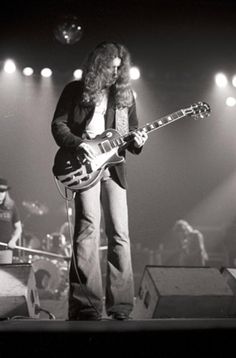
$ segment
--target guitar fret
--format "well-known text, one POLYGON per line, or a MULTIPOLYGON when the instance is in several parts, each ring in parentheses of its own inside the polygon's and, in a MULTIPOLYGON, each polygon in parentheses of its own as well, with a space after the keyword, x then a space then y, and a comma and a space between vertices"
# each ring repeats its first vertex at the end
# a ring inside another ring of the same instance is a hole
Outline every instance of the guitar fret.
POLYGON ((176 119, 183 117, 184 115, 183 111, 178 111, 176 112, 177 116, 176 119))
POLYGON ((173 120, 171 117, 172 116, 167 116, 169 117, 164 117, 160 120, 158 121, 159 125, 167 124, 169 122, 173 120))
POLYGON ((157 123, 154 122, 154 123, 147 124, 143 129, 147 132, 149 132, 157 128, 158 127, 157 123))

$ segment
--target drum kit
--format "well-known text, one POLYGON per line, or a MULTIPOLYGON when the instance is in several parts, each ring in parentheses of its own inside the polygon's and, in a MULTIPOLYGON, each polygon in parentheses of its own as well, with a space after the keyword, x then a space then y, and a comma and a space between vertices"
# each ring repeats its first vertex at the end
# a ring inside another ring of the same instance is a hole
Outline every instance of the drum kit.
MULTIPOLYGON (((38 290, 39 298, 51 299, 59 299, 68 292, 69 282, 69 265, 72 254, 71 239, 70 237, 73 233, 73 228, 71 227, 71 223, 65 222, 61 227, 59 231, 48 234, 40 241, 37 236, 30 232, 23 231, 21 241, 21 245, 15 248, 19 255, 14 256, 15 249, 13 252, 13 263, 29 263, 31 264, 35 274, 36 286, 38 290)), ((25 227, 25 221, 29 219, 33 215, 43 215, 48 212, 48 208, 40 203, 23 201, 22 204, 27 210, 27 214, 22 226, 25 227)), ((101 246, 99 250, 107 250, 107 246, 101 246)), ((4 246, 7 247, 7 244, 0 242, 0 246, 4 246)))
MULTIPOLYGON (((40 240, 32 233, 23 231, 22 240, 22 246, 18 246, 15 248, 24 253, 21 255, 20 262, 26 262, 31 264, 35 274, 36 284, 40 298, 60 298, 60 296, 66 293, 68 288, 68 280, 69 264, 71 256, 71 243, 65 238, 67 237, 59 232, 55 232, 46 235, 46 237, 40 240)), ((48 207, 37 202, 33 202, 23 201, 22 204, 28 212, 24 221, 28 220, 33 215, 38 215, 40 216, 48 213, 48 207)))

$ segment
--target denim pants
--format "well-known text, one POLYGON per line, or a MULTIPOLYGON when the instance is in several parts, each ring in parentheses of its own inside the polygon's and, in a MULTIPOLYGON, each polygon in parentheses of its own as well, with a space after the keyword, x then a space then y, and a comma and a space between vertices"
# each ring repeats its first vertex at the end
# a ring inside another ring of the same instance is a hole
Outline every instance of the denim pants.
POLYGON ((124 312, 128 314, 132 311, 133 307, 134 289, 133 274, 132 270, 128 221, 127 195, 126 191, 113 180, 109 176, 105 175, 96 185, 85 191, 76 194, 75 201, 75 224, 73 249, 74 253, 71 263, 70 270, 69 309, 69 318, 73 319, 82 314, 96 313, 101 315, 103 308, 103 296, 102 277, 99 252, 100 242, 101 204, 103 208, 107 239, 108 239, 107 262, 105 297, 105 305, 107 314, 110 315, 115 312, 124 312))

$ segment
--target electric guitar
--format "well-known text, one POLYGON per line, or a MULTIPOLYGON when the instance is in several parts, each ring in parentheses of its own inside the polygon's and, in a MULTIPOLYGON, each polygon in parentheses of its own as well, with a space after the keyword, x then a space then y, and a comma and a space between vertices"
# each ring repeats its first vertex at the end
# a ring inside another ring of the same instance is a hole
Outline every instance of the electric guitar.
MULTIPOLYGON (((120 152, 126 148, 131 141, 133 141, 133 131, 132 131, 125 135, 121 135, 114 129, 108 129, 93 139, 87 139, 83 141, 86 142, 91 146, 95 154, 95 159, 89 162, 83 162, 77 154, 60 147, 55 156, 53 168, 53 173, 55 177, 63 186, 72 191, 83 191, 88 189, 97 183, 100 179, 105 169, 110 166, 115 165, 124 161, 124 157, 119 155, 120 152)), ((183 117, 190 116, 194 118, 194 119, 203 118, 210 114, 210 106, 204 102, 199 102, 181 110, 177 111, 135 130, 143 130, 147 133, 151 132, 167 125, 183 117)))

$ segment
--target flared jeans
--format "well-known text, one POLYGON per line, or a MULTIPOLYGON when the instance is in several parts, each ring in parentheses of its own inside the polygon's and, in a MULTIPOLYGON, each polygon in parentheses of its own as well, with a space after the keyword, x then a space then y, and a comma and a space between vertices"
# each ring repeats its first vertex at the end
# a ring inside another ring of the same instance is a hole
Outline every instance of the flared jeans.
POLYGON ((133 273, 132 269, 128 220, 127 194, 126 190, 116 183, 109 175, 105 175, 96 185, 85 191, 77 193, 75 197, 75 223, 73 245, 73 253, 70 268, 69 309, 69 318, 74 319, 84 314, 96 313, 101 315, 103 310, 104 294, 105 291, 105 308, 108 316, 116 312, 122 312, 129 314, 133 308, 134 290, 133 273), (100 249, 101 211, 103 208, 105 228, 108 243, 107 256, 106 286, 103 290, 102 283, 102 277, 100 257, 100 249))

